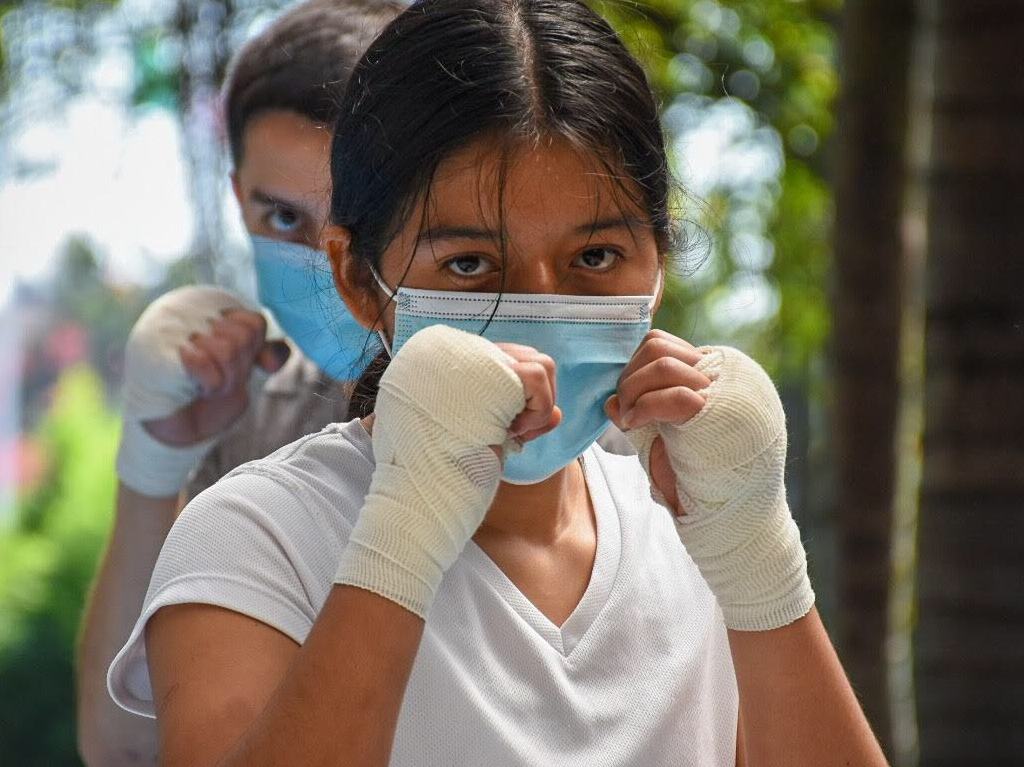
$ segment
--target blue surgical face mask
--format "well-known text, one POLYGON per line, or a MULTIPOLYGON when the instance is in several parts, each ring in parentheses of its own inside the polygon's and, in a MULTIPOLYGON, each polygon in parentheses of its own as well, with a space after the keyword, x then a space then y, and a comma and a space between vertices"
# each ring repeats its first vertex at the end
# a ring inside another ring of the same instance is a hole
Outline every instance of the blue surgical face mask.
POLYGON ((396 301, 395 330, 391 351, 393 355, 417 331, 431 325, 442 324, 484 336, 494 342, 507 342, 530 346, 550 356, 556 364, 557 405, 562 409, 563 420, 554 430, 525 444, 521 453, 507 455, 502 479, 513 484, 533 484, 548 478, 582 454, 611 425, 604 412, 604 402, 617 390, 618 377, 650 328, 654 296, 594 296, 478 293, 406 289, 402 287, 394 294, 377 278, 382 287, 396 301))
POLYGON ((268 309, 286 334, 327 375, 337 380, 356 379, 380 348, 374 336, 368 344, 368 331, 357 323, 336 291, 327 256, 322 252, 297 243, 284 242, 252 235, 259 302, 268 309))

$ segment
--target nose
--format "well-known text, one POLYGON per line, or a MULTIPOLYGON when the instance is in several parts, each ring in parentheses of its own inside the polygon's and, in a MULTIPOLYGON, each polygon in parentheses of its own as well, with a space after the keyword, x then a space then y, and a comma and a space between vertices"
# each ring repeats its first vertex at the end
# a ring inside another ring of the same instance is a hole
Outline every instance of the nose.
POLYGON ((538 260, 532 263, 524 263, 508 270, 505 291, 512 293, 537 294, 556 294, 561 292, 565 289, 564 281, 555 268, 550 264, 538 260))

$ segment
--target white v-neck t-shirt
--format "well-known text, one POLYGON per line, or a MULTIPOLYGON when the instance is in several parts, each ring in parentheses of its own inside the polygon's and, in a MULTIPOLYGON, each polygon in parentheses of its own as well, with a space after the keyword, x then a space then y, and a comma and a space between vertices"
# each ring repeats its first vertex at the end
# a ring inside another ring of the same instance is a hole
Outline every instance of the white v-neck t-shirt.
MULTIPOLYGON (((721 610, 677 536, 669 513, 650 499, 648 481, 636 457, 611 455, 595 445, 584 454, 585 475, 597 520, 597 550, 591 578, 580 603, 560 628, 543 615, 472 540, 445 576, 429 615, 399 715, 391 761, 393 767, 526 765, 598 767, 604 765, 734 767, 738 693, 721 610)), ((281 449, 268 458, 243 465, 192 501, 176 522, 162 550, 138 622, 110 668, 108 685, 115 700, 129 711, 154 716, 143 634, 145 623, 160 607, 188 602, 217 605, 258 619, 302 644, 332 588, 339 557, 360 510, 374 469, 371 440, 359 421, 332 425, 281 449)))

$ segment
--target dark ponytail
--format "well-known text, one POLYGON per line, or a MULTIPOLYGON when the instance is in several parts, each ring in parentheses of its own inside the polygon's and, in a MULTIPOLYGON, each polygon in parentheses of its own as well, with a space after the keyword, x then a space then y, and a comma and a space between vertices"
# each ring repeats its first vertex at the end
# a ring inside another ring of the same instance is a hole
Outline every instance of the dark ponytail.
MULTIPOLYGON (((407 221, 420 196, 427 192, 436 167, 448 156, 486 134, 520 142, 558 136, 599 159, 631 203, 646 212, 663 253, 671 247, 670 179, 656 102, 642 68, 603 19, 578 0, 423 0, 408 8, 385 28, 355 67, 341 109, 331 151, 332 222, 350 229, 352 255, 377 269, 382 254, 407 221)), ((360 411, 380 374, 369 369, 356 386, 364 393, 360 411)))

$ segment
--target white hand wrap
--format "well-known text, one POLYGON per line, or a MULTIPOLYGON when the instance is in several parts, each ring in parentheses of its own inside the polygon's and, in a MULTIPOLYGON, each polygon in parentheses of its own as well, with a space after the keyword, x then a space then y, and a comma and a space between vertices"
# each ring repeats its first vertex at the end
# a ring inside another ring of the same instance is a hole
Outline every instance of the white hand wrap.
MULTIPOLYGON (((145 310, 133 327, 126 346, 122 435, 116 463, 118 476, 126 486, 144 495, 156 497, 175 496, 188 479, 188 475, 220 437, 214 437, 190 446, 171 446, 156 440, 143 426, 142 422, 167 417, 199 397, 199 385, 185 370, 178 352, 193 333, 208 333, 212 320, 221 319, 225 310, 249 308, 231 294, 213 286, 189 286, 174 290, 160 297, 145 310)), ((266 378, 257 376, 253 384, 259 387, 266 378)))
POLYGON ((748 631, 773 629, 793 622, 810 611, 815 599, 807 574, 805 554, 800 535, 787 504, 783 477, 787 443, 784 412, 776 390, 765 370, 743 353, 730 347, 702 347, 703 357, 695 367, 713 381, 704 391, 708 402, 697 415, 683 424, 651 424, 627 433, 649 474, 649 453, 654 440, 660 434, 676 478, 676 489, 685 515, 675 518, 680 538, 719 602, 728 628, 748 631))
POLYGON ((508 427, 525 406, 523 384, 510 367, 511 358, 486 339, 438 324, 419 331, 406 342, 383 375, 377 397, 372 439, 376 465, 367 498, 341 559, 335 582, 356 586, 382 596, 425 618, 442 578, 481 523, 498 487, 502 464, 489 445, 517 449, 507 436, 508 427))

